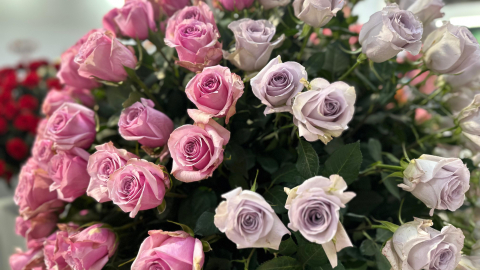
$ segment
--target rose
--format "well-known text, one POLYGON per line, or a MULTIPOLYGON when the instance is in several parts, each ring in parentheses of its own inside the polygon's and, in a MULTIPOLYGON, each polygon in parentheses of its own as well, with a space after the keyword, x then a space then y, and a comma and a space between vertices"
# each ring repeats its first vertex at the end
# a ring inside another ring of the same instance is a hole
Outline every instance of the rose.
POLYGON ((274 42, 270 42, 275 34, 276 30, 275 26, 267 20, 253 20, 247 18, 231 22, 227 27, 234 33, 236 42, 235 47, 235 51, 231 53, 224 51, 224 58, 230 61, 234 65, 240 69, 246 71, 254 71, 262 69, 267 63, 273 50, 281 46, 285 38, 284 33, 276 40, 274 42))
POLYGON ((188 0, 148 0, 153 3, 154 9, 155 9, 159 11, 161 9, 165 13, 166 13, 168 17, 172 16, 175 12, 191 4, 192 1, 188 0), (156 5, 155 2, 159 2, 156 5))
POLYGON ((39 121, 37 126, 35 134, 36 133, 37 135, 36 140, 43 139, 46 127, 48 120, 49 119, 44 118, 39 121))
POLYGON ((423 46, 423 51, 425 63, 430 70, 443 74, 454 74, 463 72, 476 62, 468 59, 477 54, 480 49, 478 42, 471 32, 465 26, 453 26, 450 22, 446 22, 443 26, 437 29, 428 35, 423 46))
POLYGON ((252 5, 254 1, 252 0, 219 0, 219 1, 226 10, 231 11, 237 10, 240 11, 251 6, 252 5))
POLYGON ((261 102, 267 106, 264 112, 264 114, 289 111, 287 112, 292 112, 292 100, 304 87, 301 81, 302 79, 307 80, 308 78, 308 74, 303 66, 296 62, 288 62, 282 63, 280 56, 278 56, 270 61, 250 82, 254 94, 261 102))
POLYGON ((455 211, 462 206, 465 198, 465 193, 469 190, 470 172, 460 159, 456 158, 445 158, 428 155, 423 155, 416 159, 412 160, 404 172, 404 184, 397 185, 401 188, 412 193, 417 198, 423 202, 429 208, 431 208, 430 215, 433 215, 434 209, 455 211))
POLYGON ((66 102, 62 105, 49 117, 45 131, 44 138, 54 142, 57 149, 64 150, 68 150, 74 147, 84 148, 88 148, 95 139, 96 132, 95 129, 96 125, 94 112, 90 109, 79 104, 71 103, 66 102))
POLYGON ((448 82, 452 87, 455 92, 464 90, 469 91, 480 90, 480 50, 476 50, 466 61, 464 65, 468 67, 460 74, 448 75, 443 76, 446 82, 448 82))
POLYGON ((78 74, 86 78, 90 78, 95 77, 106 81, 119 82, 125 80, 128 76, 124 68, 125 67, 134 69, 137 63, 137 60, 134 54, 130 50, 117 40, 112 32, 108 31, 104 32, 99 31, 91 34, 85 42, 79 49, 78 53, 75 58, 75 62, 79 65, 78 74))
POLYGON ((322 245, 333 268, 337 267, 337 252, 346 247, 353 246, 344 228, 339 220, 339 212, 340 208, 345 208, 345 204, 355 197, 355 192, 344 192, 347 188, 347 184, 341 176, 337 175, 332 175, 328 178, 317 176, 309 179, 305 181, 300 185, 292 189, 284 188, 288 196, 285 206, 288 210, 288 214, 290 222, 287 226, 294 231, 299 231, 308 241, 322 245))
MULTIPOLYGON (((118 27, 122 35, 132 38, 137 38, 141 40, 147 39, 149 34, 149 30, 156 31, 157 29, 154 16, 154 12, 151 3, 145 0, 130 0, 125 2, 124 6, 120 8, 116 11, 117 15, 114 17, 114 21, 118 27)), ((107 15, 111 16, 114 14, 108 14, 107 15)))
POLYGON ((166 38, 170 40, 174 40, 175 36, 175 30, 179 24, 181 24, 184 20, 193 19, 202 22, 206 24, 210 23, 214 29, 218 31, 214 16, 208 5, 201 1, 200 0, 196 6, 188 6, 178 11, 172 16, 168 19, 166 31, 166 38))
POLYGON ((88 160, 87 170, 90 177, 90 182, 87 189, 87 195, 94 198, 100 203, 110 201, 107 185, 107 182, 111 174, 125 165, 130 158, 138 158, 137 156, 123 149, 116 149, 111 141, 102 145, 96 146, 96 152, 91 155, 88 160))
POLYGON ((464 236, 461 230, 450 225, 443 227, 440 232, 430 227, 433 225, 432 220, 426 220, 415 218, 414 221, 405 223, 396 230, 392 238, 386 242, 386 244, 382 251, 391 264, 392 270, 415 269, 448 270, 453 270, 460 261, 461 253, 464 243, 464 236))
POLYGON ((119 10, 118 8, 114 8, 112 9, 106 13, 102 19, 102 25, 104 29, 112 32, 119 36, 120 32, 120 31, 118 26, 115 21, 115 17, 119 15, 119 10))
POLYGON ((168 141, 168 146, 173 162, 171 174, 177 179, 183 182, 192 182, 201 180, 212 176, 213 172, 223 161, 223 148, 228 142, 230 138, 230 132, 211 119, 208 124, 198 123, 194 125, 183 125, 172 132, 168 141))
POLYGON ((169 134, 173 131, 173 122, 169 117, 154 108, 154 103, 150 100, 141 98, 141 102, 137 102, 122 111, 118 123, 120 136, 121 135, 125 140, 136 141, 145 146, 154 148, 162 146, 167 142, 169 134))
POLYGON ((457 270, 475 270, 480 269, 480 256, 462 256, 460 262, 456 268, 454 269, 457 270))
POLYGON ((341 10, 345 4, 345 0, 294 0, 293 5, 295 16, 309 25, 316 28, 322 27, 326 24, 331 20, 333 16, 336 16, 337 12, 341 10))
POLYGON ((470 104, 461 111, 458 118, 459 124, 462 129, 462 134, 466 137, 472 142, 476 145, 475 148, 480 148, 480 94, 476 94, 473 98, 470 104))
POLYGON ((420 51, 422 44, 421 40, 423 32, 422 24, 411 11, 400 10, 397 4, 389 4, 381 11, 374 13, 370 18, 368 22, 363 25, 359 35, 359 41, 362 46, 362 51, 371 60, 378 63, 383 62, 393 57, 404 50, 416 56, 420 51))
POLYGON ((278 250, 283 235, 290 234, 289 230, 285 227, 272 208, 261 195, 249 190, 243 190, 239 187, 221 196, 227 200, 221 202, 215 210, 214 223, 217 228, 222 232, 226 234, 227 238, 237 245, 237 249, 248 248, 270 248, 278 250))
POLYGON ((444 5, 443 0, 401 0, 399 4, 400 9, 406 10, 410 11, 417 16, 424 25, 426 25, 438 18, 441 18, 445 15, 441 11, 444 5))
POLYGON ((169 232, 158 230, 150 230, 148 233, 149 235, 143 242, 131 267, 132 270, 149 270, 153 269, 174 270, 201 270, 204 263, 204 254, 201 240, 192 237, 187 233, 183 231, 169 232))
POLYGON ((57 109, 66 102, 76 102, 77 100, 84 105, 88 107, 92 107, 95 103, 94 98, 90 90, 86 89, 80 89, 68 86, 66 86, 61 90, 50 90, 47 94, 43 102, 42 107, 42 112, 44 115, 49 116, 57 109))
POLYGON ((34 241, 38 240, 42 240, 49 236, 56 226, 58 218, 57 214, 54 212, 42 212, 36 216, 26 220, 20 216, 16 218, 15 226, 15 230, 16 234, 21 236, 25 238, 29 247, 31 246, 34 241))
POLYGON ((33 270, 44 269, 44 254, 43 249, 42 240, 39 240, 32 242, 32 246, 28 250, 24 252, 17 248, 16 253, 11 255, 9 259, 9 263, 12 270, 27 270, 31 269, 33 270))
POLYGON ((166 36, 165 41, 166 45, 176 49, 179 59, 176 63, 181 66, 186 68, 193 72, 202 71, 204 67, 217 65, 220 61, 222 57, 222 44, 217 40, 220 36, 214 25, 193 19, 187 19, 176 25, 173 36, 166 36))
POLYGON ((327 144, 334 137, 340 136, 343 130, 347 129, 347 125, 353 117, 354 109, 354 105, 356 97, 355 89, 343 82, 335 82, 331 84, 321 78, 316 78, 310 82, 311 90, 298 94, 295 99, 292 107, 294 119, 294 123, 299 129, 299 135, 304 137, 308 141, 315 141, 320 139, 323 143, 327 144))
POLYGON ((50 186, 51 191, 56 190, 59 199, 67 202, 71 202, 85 193, 90 179, 86 170, 89 153, 80 148, 74 148, 68 151, 58 151, 56 155, 53 156, 49 163, 48 169, 48 173, 53 182, 50 186))
POLYGON ((192 78, 187 85, 185 89, 188 98, 196 105, 199 110, 188 110, 189 114, 197 114, 199 118, 202 118, 204 123, 208 123, 209 119, 213 117, 226 117, 225 123, 229 123, 229 118, 234 115, 236 111, 235 108, 236 103, 243 93, 244 85, 241 77, 233 73, 231 73, 229 68, 217 65, 213 67, 206 67, 203 71, 192 78))
POLYGON ((290 0, 259 0, 260 4, 263 6, 265 10, 271 9, 276 7, 287 6, 290 2, 290 0))
POLYGON ((105 228, 103 224, 99 223, 91 226, 77 233, 68 236, 68 241, 65 242, 69 244, 68 251, 65 253, 64 258, 67 264, 73 269, 102 269, 115 252, 117 247, 116 235, 112 230, 105 228))
POLYGON ((42 169, 46 171, 48 168, 48 164, 50 160, 53 156, 54 155, 53 146, 53 142, 49 140, 43 139, 37 136, 37 137, 34 144, 32 148, 32 157, 42 169))
POLYGON ((79 49, 86 40, 89 35, 98 30, 92 30, 80 39, 75 45, 71 47, 61 55, 61 62, 60 69, 57 74, 57 76, 61 83, 74 87, 82 89, 92 89, 101 85, 91 78, 84 78, 78 74, 79 65, 73 60, 77 54, 79 49))
POLYGON ((49 210, 50 211, 63 206, 63 203, 57 199, 57 192, 48 190, 50 185, 51 185, 52 181, 49 177, 46 171, 40 168, 33 158, 30 158, 27 162, 21 169, 19 176, 18 185, 15 191, 14 201, 19 207, 20 214, 26 219, 33 217, 39 213, 49 210))
POLYGON ((165 167, 140 159, 132 158, 127 161, 126 165, 117 170, 111 175, 107 185, 109 196, 113 203, 117 205, 125 212, 130 212, 130 217, 134 218, 139 210, 145 210, 154 208, 162 204, 166 191, 166 187, 170 188, 170 180, 168 176, 164 171, 165 167))
POLYGON ((58 230, 46 239, 44 243, 44 259, 47 269, 71 269, 65 260, 65 256, 68 251, 69 246, 69 242, 68 237, 73 234, 78 232, 79 226, 72 223, 68 224, 58 224, 58 230))

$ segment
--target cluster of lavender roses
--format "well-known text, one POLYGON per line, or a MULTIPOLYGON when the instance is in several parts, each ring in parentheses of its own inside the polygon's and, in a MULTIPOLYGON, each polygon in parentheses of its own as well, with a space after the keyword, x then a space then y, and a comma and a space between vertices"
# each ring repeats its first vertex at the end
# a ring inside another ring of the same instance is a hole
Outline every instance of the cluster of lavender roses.
MULTIPOLYGON (((110 10, 103 19, 104 29, 92 30, 62 55, 62 64, 58 76, 67 89, 61 92, 50 92, 42 107, 46 117, 40 126, 31 157, 22 169, 14 199, 20 209, 20 216, 17 220, 17 232, 28 240, 28 251, 12 255, 10 262, 13 269, 101 269, 117 249, 116 235, 108 225, 96 224, 83 229, 74 224, 57 224, 59 214, 66 204, 85 194, 101 203, 111 201, 132 218, 140 211, 155 208, 164 203, 164 198, 171 186, 170 173, 181 182, 194 182, 209 178, 224 160, 224 148, 230 139, 230 132, 212 118, 225 118, 225 124, 236 113, 235 105, 244 92, 242 78, 219 64, 223 57, 239 69, 249 72, 259 71, 250 81, 254 95, 265 105, 264 114, 290 112, 299 135, 309 141, 321 141, 326 144, 347 129, 355 110, 356 93, 353 87, 341 81, 331 83, 321 77, 309 81, 305 68, 297 62, 282 62, 279 56, 270 60, 272 51, 282 45, 284 34, 272 41, 276 30, 271 21, 243 19, 228 24, 235 37, 235 49, 223 52, 219 32, 212 12, 207 4, 200 2, 193 6, 184 1, 163 1, 129 0, 122 8, 110 10), (188 109, 188 114, 195 124, 176 127, 170 118, 156 108, 154 100, 142 99, 122 111, 118 123, 119 132, 124 140, 137 141, 146 151, 164 146, 161 158, 169 154, 173 161, 171 170, 143 159, 123 149, 118 149, 110 142, 95 146, 96 151, 91 155, 86 151, 95 140, 96 132, 95 112, 88 108, 94 105, 90 89, 98 87, 100 81, 121 82, 129 77, 125 67, 134 69, 139 63, 133 51, 119 41, 117 37, 145 40, 158 28, 156 21, 163 15, 169 16, 165 30, 165 44, 175 49, 178 55, 176 64, 197 73, 185 87, 186 96, 198 109, 188 109)), ((468 73, 479 66, 480 47, 467 28, 446 24, 427 35, 426 26, 440 16, 441 1, 406 1, 399 5, 391 4, 373 15, 360 32, 363 55, 376 62, 383 62, 405 50, 415 55, 423 51, 425 65, 429 70, 443 74, 468 73)), ((332 267, 337 266, 337 252, 352 244, 340 220, 340 211, 356 194, 345 191, 348 186, 341 176, 332 174, 329 178, 314 176, 293 189, 284 188, 288 196, 285 204, 289 219, 288 228, 299 232, 310 242, 322 245, 332 267)), ((464 238, 462 231, 450 225, 439 231, 434 230, 430 220, 416 219, 399 227, 382 250, 394 270, 427 269, 453 270, 457 267, 478 267, 478 257, 461 256, 464 238)), ((279 248, 282 237, 290 232, 263 197, 255 192, 237 188, 223 195, 224 200, 215 210, 214 225, 240 248, 279 248)), ((462 206, 469 187, 470 172, 460 159, 425 155, 411 161, 404 171, 404 184, 400 185, 432 209, 455 211, 462 206)), ((170 232, 158 230, 150 231, 130 269, 201 269, 204 262, 204 249, 201 241, 182 231, 170 232)), ((295 15, 311 27, 323 27, 346 3, 342 0, 295 0, 293 4, 295 15)), ((474 101, 459 113, 458 123, 466 137, 479 145, 479 95, 474 101)), ((241 10, 253 4, 252 0, 240 1, 219 0, 226 10, 241 10)), ((265 9, 287 5, 289 1, 260 0, 265 9)))

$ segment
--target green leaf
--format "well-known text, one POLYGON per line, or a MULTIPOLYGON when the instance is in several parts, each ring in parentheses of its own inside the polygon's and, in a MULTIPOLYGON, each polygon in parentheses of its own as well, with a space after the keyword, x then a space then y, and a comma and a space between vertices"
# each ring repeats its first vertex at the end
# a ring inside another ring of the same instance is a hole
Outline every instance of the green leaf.
POLYGON ((158 214, 162 214, 165 210, 167 205, 166 202, 166 201, 165 198, 159 206, 157 206, 158 214))
POLYGON ((244 177, 238 174, 231 174, 229 177, 229 182, 231 189, 236 189, 234 188, 240 187, 243 189, 248 189, 248 184, 244 177))
POLYGON ((340 73, 346 71, 350 66, 350 56, 341 50, 340 46, 342 46, 341 44, 334 42, 327 46, 327 49, 325 55, 325 60, 323 63, 322 69, 331 72, 334 74, 340 73))
POLYGON ((343 177, 345 181, 349 184, 353 182, 357 178, 360 168, 362 161, 362 154, 360 150, 360 142, 355 142, 357 143, 348 144, 342 147, 337 150, 326 160, 325 164, 325 168, 323 174, 326 178, 333 174, 337 174, 343 177))
POLYGON ((321 270, 319 269, 324 270, 345 270, 345 267, 341 264, 343 263, 338 262, 338 265, 334 268, 333 269, 330 263, 323 265, 319 268, 315 268, 319 270, 321 270))
POLYGON ((201 241, 203 249, 203 252, 208 252, 212 250, 212 249, 208 241, 202 240, 201 241))
POLYGON ((362 254, 367 256, 371 256, 375 255, 377 248, 377 246, 375 242, 369 239, 365 239, 361 244, 359 249, 362 254))
POLYGON ((385 242, 393 236, 393 233, 391 231, 382 229, 377 229, 376 232, 375 240, 379 242, 385 242))
POLYGON ((382 181, 386 188, 393 196, 399 200, 401 200, 399 188, 397 184, 397 182, 394 178, 394 177, 398 177, 398 175, 403 175, 403 173, 401 172, 395 172, 385 177, 385 173, 382 173, 383 181, 382 181))
POLYGON ((195 235, 193 230, 188 226, 184 224, 179 223, 168 220, 168 222, 178 225, 182 228, 182 230, 189 234, 190 236, 194 237, 195 235))
POLYGON ((178 212, 178 221, 191 227, 195 227, 198 218, 206 211, 217 206, 217 197, 215 193, 210 189, 204 187, 200 187, 200 188, 196 190, 187 198, 183 200, 179 207, 178 212))
POLYGON ((368 143, 368 147, 370 154, 371 157, 376 161, 382 161, 382 148, 381 144, 377 139, 371 138, 370 138, 368 143))
POLYGON ((307 179, 316 176, 319 168, 319 159, 316 153, 311 144, 301 139, 300 138, 299 143, 297 149, 298 155, 298 159, 296 165, 296 167, 301 176, 307 179))
POLYGON ((400 226, 387 221, 376 220, 376 222, 378 222, 382 224, 383 225, 372 225, 372 228, 380 228, 388 230, 394 233, 399 227, 400 226))
POLYGON ((302 268, 300 263, 292 257, 282 256, 283 257, 278 257, 264 263, 260 265, 257 269, 258 270, 301 270, 302 268))
POLYGON ((284 187, 280 186, 275 186, 266 192, 265 191, 264 197, 267 202, 269 202, 272 207, 277 214, 282 214, 287 212, 287 210, 285 207, 285 203, 288 197, 284 190, 284 187))
POLYGON ((272 174, 277 171, 279 166, 277 161, 273 158, 272 157, 258 156, 257 159, 257 161, 261 166, 264 170, 271 174, 272 174))
POLYGON ((290 256, 297 252, 298 247, 297 246, 291 237, 287 239, 281 242, 281 243, 278 250, 270 249, 268 250, 272 253, 276 253, 287 256, 290 256))
POLYGON ((145 97, 142 94, 137 91, 133 91, 131 92, 130 93, 128 99, 123 102, 122 104, 123 108, 125 108, 129 107, 135 103, 136 102, 140 101, 140 98, 145 97))
POLYGON ((382 254, 380 249, 377 249, 376 254, 375 252, 375 257, 377 265, 377 269, 380 270, 390 270, 391 268, 391 266, 389 262, 383 254, 382 254))
POLYGON ((298 171, 295 165, 294 164, 290 164, 280 168, 279 170, 272 175, 272 180, 271 185, 275 184, 290 183, 297 185, 301 184, 303 182, 304 178, 300 176, 298 171))
POLYGON ((304 265, 317 266, 326 264, 329 262, 327 257, 321 245, 307 242, 306 244, 299 244, 299 247, 297 253, 297 259, 304 265))
POLYGON ((221 233, 220 232, 217 228, 214 223, 214 213, 205 211, 198 219, 194 230, 195 234, 196 234, 204 236, 209 236, 214 234, 221 233))

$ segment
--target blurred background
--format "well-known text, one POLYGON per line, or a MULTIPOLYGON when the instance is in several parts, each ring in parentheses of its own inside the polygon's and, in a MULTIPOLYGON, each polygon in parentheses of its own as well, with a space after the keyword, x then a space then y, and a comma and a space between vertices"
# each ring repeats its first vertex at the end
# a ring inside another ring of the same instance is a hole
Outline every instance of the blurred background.
MULTIPOLYGON (((0 228, 0 269, 9 269, 8 258, 16 246, 24 248, 24 240, 12 233, 18 211, 13 201, 13 194, 16 178, 15 173, 3 174, 8 166, 18 168, 29 153, 29 146, 32 142, 38 120, 38 110, 42 99, 48 89, 59 87, 55 75, 61 53, 75 43, 79 38, 93 28, 100 28, 103 15, 112 8, 123 6, 123 0, 0 0, 0 82, 2 86, 11 84, 11 88, 16 90, 0 96, 0 147, 4 148, 11 147, 10 152, 16 154, 18 158, 5 156, 7 151, 0 149, 0 179, 0 203, 0 228), (15 106, 11 105, 8 100, 15 100, 15 106), (2 160, 7 160, 7 165, 2 164, 2 160), (9 147, 5 144, 10 139, 9 147), (19 139, 12 142, 13 137, 19 139), (8 114, 11 118, 7 119, 8 114)), ((480 0, 443 0, 446 4, 443 10, 445 14, 444 20, 449 20, 456 25, 468 26, 480 41, 480 0)), ((365 23, 373 13, 381 9, 385 4, 385 0, 362 0, 351 13, 359 16, 359 23, 365 23)), ((438 26, 442 24, 441 20, 437 22, 438 26)))

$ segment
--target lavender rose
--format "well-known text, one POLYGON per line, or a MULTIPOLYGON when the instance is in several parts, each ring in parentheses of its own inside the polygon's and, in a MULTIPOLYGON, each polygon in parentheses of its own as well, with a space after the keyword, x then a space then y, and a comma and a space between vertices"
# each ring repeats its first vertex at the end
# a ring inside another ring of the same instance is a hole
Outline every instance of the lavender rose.
POLYGON ((276 7, 287 6, 290 2, 290 0, 259 0, 260 4, 263 6, 265 10, 271 9, 276 7))
POLYGON ((432 220, 426 220, 415 218, 415 220, 404 224, 398 228, 394 234, 392 239, 388 240, 382 252, 389 261, 393 270, 418 269, 441 270, 454 270, 461 258, 461 253, 464 243, 464 236, 461 230, 450 225, 443 227, 440 232, 430 227, 433 225, 432 220))
POLYGON ((294 124, 299 127, 299 135, 304 137, 308 141, 313 141, 320 140, 326 144, 334 137, 340 136, 343 130, 347 129, 347 125, 353 117, 354 109, 354 105, 356 97, 355 89, 343 82, 335 82, 331 84, 327 81, 321 78, 317 78, 310 82, 311 90, 298 94, 295 99, 293 105, 294 124))
POLYGON ((428 207, 431 208, 430 215, 433 215, 434 209, 455 211, 462 206, 465 198, 465 193, 469 190, 470 173, 465 164, 459 158, 445 158, 428 155, 423 155, 416 159, 412 160, 404 172, 404 183, 398 186, 410 192, 428 207))
POLYGON ((442 0, 401 0, 399 4, 400 9, 406 10, 410 11, 417 16, 424 25, 427 25, 437 18, 441 18, 445 15, 441 11, 441 10, 445 4, 442 0))
POLYGON ((480 48, 479 43, 467 27, 461 26, 453 26, 450 22, 446 22, 443 26, 429 34, 424 43, 423 49, 425 63, 427 67, 433 71, 443 74, 455 74, 463 72, 476 62, 470 60, 480 48))
POLYGON ((112 142, 109 142, 102 145, 96 146, 96 152, 90 156, 88 160, 87 171, 90 176, 90 181, 87 190, 87 195, 92 197, 100 203, 110 201, 107 185, 108 180, 111 174, 125 165, 130 158, 138 158, 137 156, 123 149, 116 149, 112 142))
POLYGON ((342 9, 345 3, 345 0, 295 0, 293 3, 294 12, 296 17, 303 21, 307 24, 316 28, 321 27, 328 23, 337 12, 342 9))
POLYGON ((470 104, 461 111, 458 118, 460 127, 462 128, 462 134, 466 137, 472 142, 474 143, 476 149, 480 149, 480 94, 476 94, 470 104))
POLYGON ((290 221, 288 227, 294 231, 299 231, 308 241, 322 245, 333 268, 337 266, 337 252, 346 247, 353 246, 344 228, 339 220, 339 212, 340 208, 344 208, 346 203, 355 197, 355 193, 351 192, 344 192, 347 188, 347 184, 341 176, 337 175, 331 175, 329 179, 321 176, 317 176, 304 181, 303 184, 292 189, 284 188, 288 196, 285 206, 288 210, 288 214, 290 221))
POLYGON ((403 50, 409 51, 412 55, 416 55, 420 52, 422 44, 423 27, 422 24, 411 11, 401 10, 397 4, 390 4, 381 11, 374 13, 370 18, 368 22, 363 25, 359 35, 359 41, 362 46, 362 51, 366 54, 368 58, 375 62, 383 62, 393 57, 403 50))
POLYGON ((243 190, 239 187, 221 196, 227 200, 221 202, 215 211, 214 222, 215 226, 222 232, 224 232, 229 239, 236 244, 238 249, 254 247, 255 248, 270 248, 278 250, 283 235, 290 233, 276 214, 272 208, 261 195, 249 190, 243 190))
POLYGON ((273 50, 281 46, 285 38, 283 34, 272 43, 271 40, 275 34, 276 30, 275 26, 267 20, 253 20, 248 18, 231 22, 227 27, 234 33, 236 42, 235 47, 235 51, 231 53, 224 51, 224 58, 230 61, 234 65, 240 69, 246 71, 254 71, 259 70, 264 67, 267 63, 273 50))
POLYGON ((303 66, 296 62, 288 62, 282 63, 280 56, 278 56, 270 61, 251 81, 252 90, 254 94, 261 102, 267 106, 263 114, 267 114, 287 111, 292 112, 292 107, 291 109, 293 99, 305 86, 301 83, 301 79, 308 80, 308 74, 303 66))

